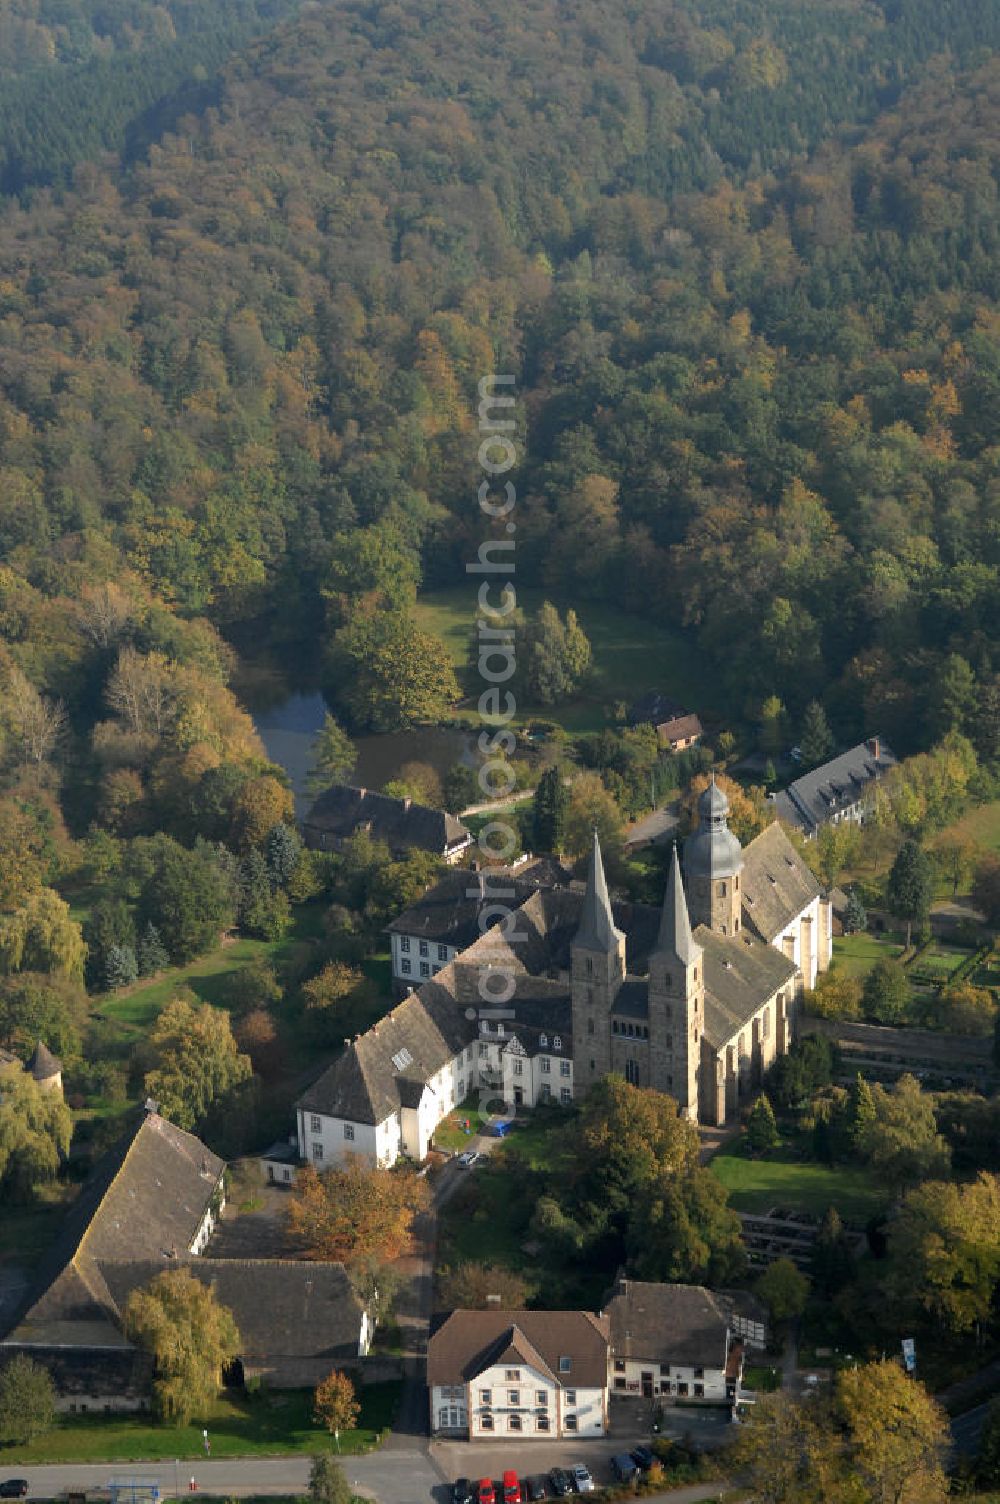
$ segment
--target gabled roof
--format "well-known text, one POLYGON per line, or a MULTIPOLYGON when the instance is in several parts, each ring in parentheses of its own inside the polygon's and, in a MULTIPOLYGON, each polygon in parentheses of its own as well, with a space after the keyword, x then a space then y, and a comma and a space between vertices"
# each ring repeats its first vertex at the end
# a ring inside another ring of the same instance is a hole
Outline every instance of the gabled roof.
POLYGON ((779 818, 810 831, 815 830, 837 813, 858 803, 867 787, 895 766, 897 760, 890 748, 880 737, 863 742, 796 779, 786 789, 775 796, 775 805, 779 818))
POLYGON ((430 1336, 427 1348, 427 1381, 430 1386, 457 1384, 470 1381, 492 1365, 503 1361, 507 1351, 515 1353, 525 1365, 541 1365, 539 1370, 564 1387, 603 1388, 607 1385, 608 1318, 581 1311, 538 1311, 460 1310, 452 1312, 430 1336), (560 1359, 569 1359, 568 1369, 560 1365, 560 1359))
MULTIPOLYGON (((387 932, 408 935, 443 943, 462 950, 474 943, 480 934, 480 914, 499 903, 515 910, 540 888, 567 887, 572 875, 553 859, 539 859, 515 874, 508 868, 487 868, 477 872, 462 870, 450 872, 386 926, 387 932)), ((487 914, 488 925, 495 922, 495 915, 487 914)))
POLYGON ((619 1280, 612 1296, 607 1300, 604 1313, 609 1320, 611 1348, 615 1357, 686 1366, 725 1368, 728 1347, 729 1314, 710 1291, 699 1286, 643 1282, 624 1278, 619 1280))
POLYGON ((147 1113, 99 1162, 66 1216, 60 1235, 44 1262, 17 1327, 18 1334, 30 1329, 36 1335, 72 1321, 90 1320, 98 1326, 114 1315, 114 1305, 101 1274, 101 1261, 129 1257, 158 1259, 172 1254, 184 1256, 199 1229, 221 1178, 225 1163, 194 1136, 154 1113, 147 1113))
POLYGON ((144 1286, 166 1269, 181 1267, 215 1291, 218 1302, 232 1312, 241 1336, 240 1355, 244 1361, 301 1358, 329 1358, 331 1364, 358 1357, 363 1307, 342 1264, 279 1260, 236 1260, 199 1257, 184 1261, 145 1260, 101 1261, 101 1274, 119 1312, 123 1311, 130 1292, 144 1286))
POLYGON ((744 1027, 756 1011, 775 993, 795 977, 797 969, 794 963, 772 946, 744 932, 734 937, 723 936, 701 924, 694 932, 694 938, 704 952, 705 1010, 705 1035, 712 1049, 720 1048, 744 1027))
MULTIPOLYGON (((392 1115, 401 1106, 400 1083, 405 1074, 410 1080, 429 1079, 475 1036, 475 1027, 457 1004, 454 962, 398 1004, 364 1034, 359 1036, 298 1100, 298 1109, 374 1126, 392 1115)), ((405 1087, 410 1106, 411 1087, 405 1087)))
POLYGON ((698 715, 694 713, 676 715, 659 723, 656 728, 661 738, 667 741, 675 741, 693 738, 700 738, 703 734, 703 727, 698 715))
POLYGON ((319 796, 303 819, 303 831, 308 835, 327 835, 342 839, 363 828, 370 829, 373 838, 387 842, 392 849, 416 847, 441 854, 466 844, 472 839, 469 830, 451 814, 424 806, 405 798, 394 798, 371 790, 336 783, 319 796))
POLYGON ((764 940, 771 942, 823 891, 820 884, 777 821, 763 830, 744 850, 744 866, 742 877, 743 920, 764 940))

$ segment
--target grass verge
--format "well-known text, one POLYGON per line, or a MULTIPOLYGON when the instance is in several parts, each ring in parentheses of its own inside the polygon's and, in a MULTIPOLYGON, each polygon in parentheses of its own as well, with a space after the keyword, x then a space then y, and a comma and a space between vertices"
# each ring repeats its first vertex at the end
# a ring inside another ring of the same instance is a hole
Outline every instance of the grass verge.
MULTIPOLYGON (((312 1424, 312 1390, 268 1392, 251 1398, 226 1394, 220 1396, 206 1420, 186 1426, 157 1425, 147 1416, 63 1415, 56 1426, 26 1447, 19 1447, 4 1455, 1 1467, 34 1463, 205 1460, 202 1425, 209 1429, 212 1459, 260 1455, 336 1451, 334 1437, 312 1424)), ((395 1415, 402 1387, 398 1381, 359 1387, 358 1395, 362 1406, 357 1429, 341 1433, 339 1450, 346 1455, 370 1451, 379 1444, 395 1415)))

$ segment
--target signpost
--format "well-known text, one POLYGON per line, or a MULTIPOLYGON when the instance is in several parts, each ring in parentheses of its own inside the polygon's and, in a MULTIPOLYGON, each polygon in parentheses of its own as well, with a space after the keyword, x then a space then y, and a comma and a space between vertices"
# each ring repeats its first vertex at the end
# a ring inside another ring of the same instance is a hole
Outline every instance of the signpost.
POLYGON ((905 1369, 908 1374, 913 1375, 916 1369, 915 1342, 913 1338, 902 1339, 902 1351, 905 1369))

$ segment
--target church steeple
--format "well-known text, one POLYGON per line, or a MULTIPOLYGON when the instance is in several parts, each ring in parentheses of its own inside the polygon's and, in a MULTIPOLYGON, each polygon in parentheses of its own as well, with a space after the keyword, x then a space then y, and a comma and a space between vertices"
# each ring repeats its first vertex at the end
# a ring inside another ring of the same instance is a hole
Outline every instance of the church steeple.
POLYGON ((673 851, 656 947, 656 952, 675 958, 686 967, 694 962, 700 950, 693 941, 688 909, 681 878, 676 844, 673 851))
POLYGON ((573 1091, 580 1096, 593 1083, 611 1071, 611 1018, 614 1001, 624 980, 626 941, 624 933, 615 926, 598 837, 595 830, 579 925, 570 948, 570 983, 573 1032, 573 1091))
POLYGON ((586 891, 578 930, 574 941, 575 945, 594 952, 609 953, 617 951, 620 934, 615 929, 598 834, 595 826, 588 870, 586 891))

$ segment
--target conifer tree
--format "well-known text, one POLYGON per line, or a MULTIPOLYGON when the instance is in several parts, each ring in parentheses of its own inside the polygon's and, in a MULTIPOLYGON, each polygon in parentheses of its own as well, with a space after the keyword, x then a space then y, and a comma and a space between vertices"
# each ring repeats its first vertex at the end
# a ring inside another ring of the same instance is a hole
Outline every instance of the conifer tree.
POLYGON ((565 815, 568 802, 568 794, 558 768, 554 766, 547 769, 540 780, 534 795, 532 829, 533 844, 536 851, 556 854, 562 849, 565 815))
POLYGON ((138 943, 137 956, 139 974, 144 977, 151 976, 169 966, 169 957, 156 926, 151 921, 148 922, 138 943))
POLYGON ((775 1147, 780 1139, 774 1112, 769 1099, 765 1094, 761 1094, 756 1100, 747 1120, 746 1137, 749 1147, 756 1152, 763 1151, 775 1147))
POLYGON ((870 1085, 864 1077, 859 1073, 851 1087, 848 1103, 846 1128, 848 1141, 852 1152, 860 1157, 865 1154, 869 1133, 876 1121, 877 1116, 874 1099, 870 1085))
POLYGON ((805 710, 800 744, 803 760, 809 766, 815 766, 828 759, 833 749, 833 737, 822 705, 817 701, 812 701, 805 710))

